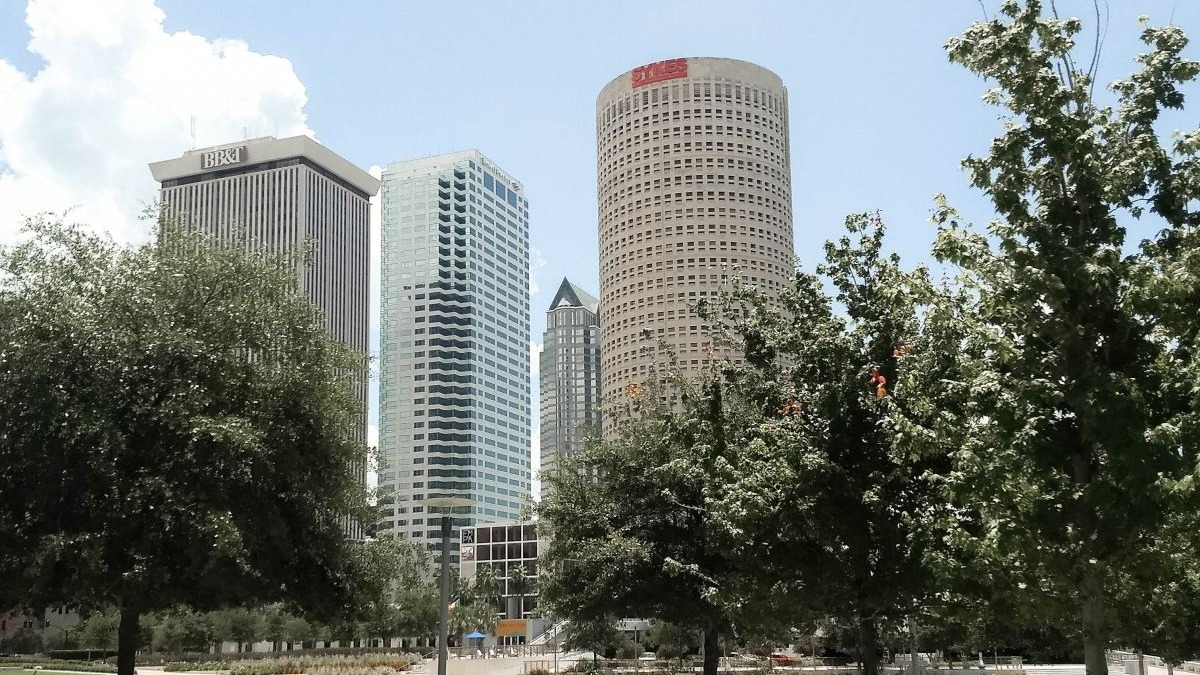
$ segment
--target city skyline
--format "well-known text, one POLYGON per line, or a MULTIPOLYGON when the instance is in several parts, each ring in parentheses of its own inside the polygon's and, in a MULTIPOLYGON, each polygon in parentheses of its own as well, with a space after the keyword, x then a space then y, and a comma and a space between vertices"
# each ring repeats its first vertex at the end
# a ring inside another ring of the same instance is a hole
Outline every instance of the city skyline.
MULTIPOLYGON (((544 303, 564 275, 597 289, 594 96, 612 74, 665 59, 706 55, 734 57, 763 64, 781 76, 790 86, 793 157, 796 251, 802 265, 811 270, 824 240, 837 233, 846 212, 881 209, 894 234, 889 243, 911 263, 925 261, 934 229, 926 223, 933 194, 943 191, 968 219, 982 225, 993 212, 967 185, 958 163, 965 155, 982 153, 1001 128, 998 111, 979 100, 990 85, 946 60, 943 42, 995 10, 997 3, 945 1, 908 6, 882 2, 821 5, 745 2, 733 13, 725 2, 697 2, 686 8, 618 1, 600 6, 485 6, 454 20, 465 35, 520 34, 522 40, 461 40, 450 50, 433 41, 447 17, 435 7, 380 7, 370 20, 326 6, 300 8, 274 1, 252 5, 138 0, 91 3, 40 0, 30 6, 31 31, 23 2, 0 4, 0 96, 13 104, 0 111, 0 240, 12 241, 18 212, 78 207, 73 213, 126 240, 143 239, 150 226, 136 217, 155 190, 144 163, 189 149, 252 136, 309 133, 362 167, 464 147, 479 147, 523 178, 534 205, 531 215, 533 304, 544 303), (428 105, 428 101, 449 101, 465 81, 487 105, 428 105), (497 63, 499 75, 477 66, 497 63)), ((1147 0, 1110 7, 1097 79, 1101 86, 1128 73, 1139 44, 1137 15, 1148 14, 1153 25, 1173 21, 1194 33, 1200 22, 1200 6, 1168 0, 1147 0)), ((1081 48, 1090 50, 1097 28, 1092 2, 1062 1, 1059 12, 1084 18, 1081 48)), ((1163 132, 1187 125, 1186 117, 1166 116, 1163 132)), ((531 335, 542 334, 542 316, 534 312, 531 335)))

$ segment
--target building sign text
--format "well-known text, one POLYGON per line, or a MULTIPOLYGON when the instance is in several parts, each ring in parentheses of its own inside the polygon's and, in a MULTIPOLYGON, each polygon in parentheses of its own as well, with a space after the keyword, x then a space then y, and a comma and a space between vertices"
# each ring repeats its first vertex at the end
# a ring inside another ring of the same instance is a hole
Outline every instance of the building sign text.
POLYGON ((688 70, 687 58, 678 58, 649 64, 636 68, 632 72, 632 87, 634 88, 666 80, 686 77, 688 70))
POLYGON ((201 169, 213 169, 242 163, 246 158, 246 146, 235 147, 206 152, 201 155, 201 169))

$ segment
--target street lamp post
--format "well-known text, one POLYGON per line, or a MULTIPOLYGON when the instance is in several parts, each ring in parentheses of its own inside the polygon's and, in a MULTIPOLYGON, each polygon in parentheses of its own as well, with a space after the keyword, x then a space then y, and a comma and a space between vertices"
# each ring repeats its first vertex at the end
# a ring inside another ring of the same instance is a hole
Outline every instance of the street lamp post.
POLYGON ((64 628, 54 624, 49 620, 45 620, 43 624, 45 628, 54 628, 63 632, 63 649, 71 649, 70 638, 71 628, 64 628))
POLYGON ((450 540, 452 524, 452 509, 458 507, 468 507, 474 504, 471 499, 457 497, 438 497, 424 500, 424 506, 443 508, 447 510, 441 515, 441 547, 440 586, 441 594, 440 603, 438 675, 446 675, 448 658, 449 612, 450 547, 450 540))

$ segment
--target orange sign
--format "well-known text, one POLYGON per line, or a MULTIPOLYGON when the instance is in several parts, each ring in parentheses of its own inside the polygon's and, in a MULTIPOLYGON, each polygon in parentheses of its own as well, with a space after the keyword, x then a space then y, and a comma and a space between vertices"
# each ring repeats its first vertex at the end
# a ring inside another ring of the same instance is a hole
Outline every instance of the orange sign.
POLYGON ((495 631, 496 636, 514 636, 526 634, 526 620, 522 619, 503 619, 498 622, 495 631))

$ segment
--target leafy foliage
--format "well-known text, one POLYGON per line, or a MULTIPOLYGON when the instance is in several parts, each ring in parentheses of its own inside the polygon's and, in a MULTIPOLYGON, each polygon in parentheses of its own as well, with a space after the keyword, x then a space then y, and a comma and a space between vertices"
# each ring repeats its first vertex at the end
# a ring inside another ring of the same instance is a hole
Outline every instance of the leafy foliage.
POLYGON ((154 242, 126 249, 60 220, 43 217, 28 220, 29 242, 0 252, 0 398, 9 403, 0 410, 0 605, 45 606, 62 600, 88 607, 111 605, 121 608, 121 670, 130 674, 138 615, 182 603, 199 608, 251 601, 287 600, 330 617, 351 608, 360 565, 356 544, 345 537, 347 518, 371 518, 356 468, 365 464, 365 449, 356 430, 363 422, 353 380, 365 373, 363 356, 331 340, 319 314, 297 288, 296 260, 248 249, 244 242, 216 242, 167 221, 159 225, 154 242))
POLYGON ((947 311, 964 319, 960 343, 946 346, 943 359, 956 355, 958 376, 948 382, 920 369, 941 367, 930 361, 913 370, 912 390, 927 398, 919 407, 940 410, 905 429, 915 448, 931 442, 955 448, 947 486, 955 504, 973 516, 959 523, 960 572, 968 575, 985 568, 1006 570, 1002 583, 1019 597, 1000 610, 1024 616, 1024 622, 1057 622, 1073 627, 1090 675, 1106 673, 1105 646, 1140 643, 1174 657, 1200 649, 1191 608, 1152 601, 1173 584, 1194 579, 1197 457, 1196 317, 1200 298, 1196 230, 1200 134, 1191 130, 1165 146, 1154 127, 1164 110, 1183 106, 1181 86, 1200 75, 1200 63, 1181 57, 1186 39, 1179 27, 1146 28, 1142 37, 1149 51, 1138 57, 1140 70, 1114 86, 1116 108, 1099 105, 1093 96, 1093 64, 1084 70, 1072 57, 1080 21, 1044 15, 1039 1, 1005 2, 997 19, 976 24, 946 45, 951 59, 998 85, 985 98, 1011 113, 988 155, 964 161, 972 183, 990 197, 1000 217, 984 236, 961 226, 953 209, 942 200, 934 217, 940 229, 934 255, 960 269, 963 309, 947 311), (1164 227, 1132 254, 1126 228, 1136 219, 1151 219, 1164 227))
POLYGON ((736 561, 741 548, 719 510, 729 475, 732 449, 749 420, 737 405, 725 402, 722 375, 714 369, 698 382, 674 377, 664 386, 653 380, 640 392, 631 388, 629 412, 617 420, 614 437, 592 442, 557 475, 548 478, 552 495, 538 506, 550 542, 542 562, 540 601, 556 617, 585 622, 616 616, 655 617, 703 630, 706 650, 705 674, 715 673, 719 632, 729 627, 740 568, 736 561), (596 483, 587 477, 597 473, 605 478, 596 483), (665 402, 669 390, 678 404, 665 402))
POLYGON ((899 626, 932 591, 934 580, 925 560, 936 538, 929 527, 944 506, 935 478, 945 469, 944 453, 904 453, 897 448, 892 409, 905 404, 907 394, 894 383, 916 347, 921 302, 931 293, 925 271, 904 272, 897 257, 882 254, 885 227, 878 215, 858 214, 846 219, 847 235, 825 246, 826 259, 814 275, 800 272, 777 300, 737 283, 723 305, 704 308, 704 312, 746 355, 747 366, 734 371, 742 397, 754 401, 761 417, 750 442, 742 445, 734 461, 723 512, 730 514, 731 526, 755 544, 756 583, 771 589, 777 605, 793 609, 785 616, 798 624, 828 616, 856 628, 858 650, 867 673, 877 672, 880 631, 899 626))
POLYGON ((621 634, 616 628, 617 617, 609 616, 604 616, 596 619, 572 620, 566 624, 559 639, 566 651, 587 651, 603 656, 616 649, 623 639, 621 634))

